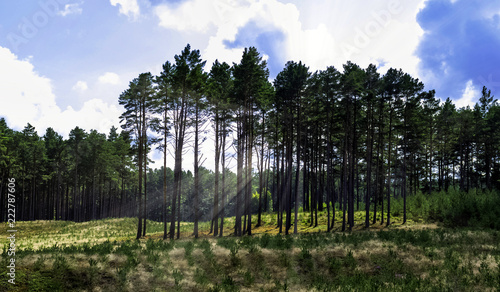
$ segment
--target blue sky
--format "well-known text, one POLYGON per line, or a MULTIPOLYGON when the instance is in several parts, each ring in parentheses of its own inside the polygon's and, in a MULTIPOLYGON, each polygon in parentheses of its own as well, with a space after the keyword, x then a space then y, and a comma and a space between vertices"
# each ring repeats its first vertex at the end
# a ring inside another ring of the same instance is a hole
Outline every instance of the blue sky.
POLYGON ((488 87, 494 95, 500 93, 500 1, 482 1, 478 0, 458 1, 441 0, 439 1, 429 1, 426 6, 417 16, 417 21, 426 32, 422 38, 417 48, 416 53, 420 60, 420 73, 424 78, 428 87, 435 88, 442 97, 448 96, 455 99, 461 96, 464 84, 468 85, 468 89, 473 88, 480 89, 484 86, 488 87))
POLYGON ((497 94, 500 88, 500 2, 481 0, 320 0, 313 1, 285 0, 210 0, 42 0, 37 1, 0 1, 0 116, 5 117, 10 127, 20 131, 30 121, 42 136, 47 127, 52 127, 66 137, 71 129, 77 126, 106 133, 112 125, 119 126, 118 117, 123 110, 118 104, 118 95, 128 87, 129 81, 143 72, 159 73, 164 62, 170 60, 190 42, 192 49, 199 49, 209 68, 213 61, 239 62, 244 47, 256 46, 268 61, 272 78, 276 75, 288 60, 302 61, 313 71, 332 65, 340 69, 348 59, 364 67, 373 62, 383 74, 390 67, 400 68, 423 81, 428 89, 436 89, 439 98, 451 97, 458 106, 472 105, 477 100, 483 84, 497 94))

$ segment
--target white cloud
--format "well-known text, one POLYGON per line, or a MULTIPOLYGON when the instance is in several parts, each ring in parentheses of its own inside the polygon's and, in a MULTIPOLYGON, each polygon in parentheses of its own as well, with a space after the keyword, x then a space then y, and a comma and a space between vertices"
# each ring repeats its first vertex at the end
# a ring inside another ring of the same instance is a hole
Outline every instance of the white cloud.
POLYGON ((55 97, 52 91, 52 85, 49 79, 40 75, 34 71, 33 65, 27 60, 19 60, 9 49, 0 47, 0 62, 3 66, 0 66, 0 90, 3 101, 0 110, 0 116, 6 117, 9 126, 15 128, 22 129, 28 122, 32 123, 34 119, 40 119, 42 113, 50 115, 56 113, 59 109, 55 102, 55 97))
MULTIPOLYGON (((9 127, 20 131, 29 123, 34 126, 41 137, 45 132, 46 128, 51 127, 66 138, 70 131, 77 126, 86 130, 95 129, 102 133, 108 133, 111 125, 119 126, 119 117, 121 113, 117 106, 110 104, 98 99, 92 99, 85 102, 80 110, 76 110, 70 107, 62 111, 56 103, 56 97, 53 92, 51 79, 39 75, 29 60, 21 60, 8 49, 0 46, 0 86, 1 98, 0 117, 5 117, 9 127)), ((76 82, 80 87, 84 86, 84 82, 76 82)))
POLYGON ((119 84, 120 80, 120 78, 118 74, 111 72, 106 72, 106 73, 98 77, 99 82, 105 84, 109 84, 114 85, 119 84))
POLYGON ((479 90, 475 88, 475 87, 472 80, 469 80, 466 85, 463 91, 462 97, 459 99, 454 101, 454 105, 455 104, 457 108, 467 107, 468 106, 472 108, 473 108, 476 103, 479 99, 480 95, 481 94, 479 90))
POLYGON ((125 15, 132 19, 137 19, 137 18, 140 14, 140 8, 138 4, 137 0, 110 0, 111 5, 115 6, 119 5, 120 6, 119 11, 120 13, 125 15))
POLYGON ((110 105, 99 99, 92 99, 85 102, 83 106, 80 110, 74 110, 70 105, 57 117, 46 116, 46 123, 48 124, 55 125, 61 121, 68 121, 70 125, 62 127, 61 132, 65 133, 69 133, 74 127, 78 126, 89 131, 90 129, 94 129, 101 133, 108 134, 111 127, 112 126, 119 128, 119 116, 121 115, 121 111, 114 105, 110 105))
POLYGON ((220 25, 220 17, 217 16, 217 11, 214 6, 221 1, 187 1, 182 4, 173 10, 167 5, 161 5, 156 8, 155 11, 160 20, 160 26, 177 30, 188 31, 205 32, 208 28, 209 25, 220 25), (199 13, 203 11, 205 13, 199 13))
POLYGON ((197 0, 187 0, 178 5, 163 4, 156 7, 155 11, 161 27, 185 32, 210 33, 208 44, 202 55, 209 65, 216 59, 230 63, 240 61, 243 47, 228 48, 224 43, 234 41, 238 34, 238 30, 250 22, 255 23, 261 31, 278 30, 283 34, 284 38, 279 44, 277 39, 271 44, 284 54, 278 56, 284 60, 303 61, 311 70, 322 69, 330 65, 340 68, 348 59, 363 66, 383 60, 387 67, 401 68, 412 75, 417 74, 418 57, 413 56, 413 52, 423 32, 416 21, 416 15, 423 0, 404 1, 400 0, 382 1, 353 1, 338 3, 331 1, 322 1, 304 4, 282 3, 276 0, 260 0, 240 1, 218 0, 213 1, 197 0), (358 17, 348 17, 355 14, 358 17), (389 45, 395 43, 399 46, 389 45))
POLYGON ((80 8, 81 3, 74 3, 72 4, 67 4, 64 6, 64 10, 62 10, 58 11, 58 14, 64 17, 71 14, 81 14, 83 10, 82 10, 81 6, 80 8))
POLYGON ((211 64, 216 59, 228 62, 238 62, 242 53, 242 48, 228 48, 224 45, 224 41, 234 41, 239 28, 252 21, 264 30, 272 29, 281 31, 285 36, 284 44, 274 44, 281 45, 289 59, 301 60, 314 67, 325 61, 323 57, 328 55, 328 50, 333 44, 333 38, 325 26, 321 25, 314 29, 303 30, 299 21, 299 12, 296 6, 292 4, 284 4, 274 0, 248 1, 233 1, 218 0, 214 1, 190 0, 172 8, 168 5, 160 5, 154 10, 160 20, 159 25, 166 28, 183 31, 204 33, 213 25, 216 29, 216 33, 209 38, 208 45, 204 51, 203 57, 211 64))
POLYGON ((88 88, 88 86, 86 82, 84 81, 78 81, 72 88, 73 90, 80 91, 86 91, 88 88))

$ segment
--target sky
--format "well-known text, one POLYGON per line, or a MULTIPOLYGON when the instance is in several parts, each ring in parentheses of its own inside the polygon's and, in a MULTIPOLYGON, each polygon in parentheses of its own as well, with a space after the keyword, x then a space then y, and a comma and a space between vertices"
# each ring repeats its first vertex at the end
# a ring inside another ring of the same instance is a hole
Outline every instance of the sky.
MULTIPOLYGON (((102 133, 109 133, 112 124, 119 128, 119 116, 124 110, 118 103, 119 94, 127 89, 129 82, 143 72, 160 73, 162 64, 173 59, 189 43, 192 49, 199 49, 203 59, 207 61, 206 72, 216 59, 230 63, 239 63, 244 47, 255 46, 268 62, 271 78, 275 77, 289 60, 302 61, 313 71, 333 66, 339 69, 349 60, 365 68, 371 63, 375 64, 383 75, 390 67, 399 68, 424 82, 427 90, 435 89, 437 96, 443 100, 450 97, 458 107, 473 105, 479 98, 482 87, 487 86, 495 96, 500 93, 500 1, 492 0, 286 0, 65 0, 41 0, 37 1, 0 1, 0 117, 4 117, 11 128, 21 131, 29 121, 41 137, 49 126, 66 138, 71 130, 78 126, 88 131, 95 129, 102 133)), ((151 153, 151 159, 161 161, 160 153, 151 153)), ((152 167, 160 167, 159 161, 152 167)))

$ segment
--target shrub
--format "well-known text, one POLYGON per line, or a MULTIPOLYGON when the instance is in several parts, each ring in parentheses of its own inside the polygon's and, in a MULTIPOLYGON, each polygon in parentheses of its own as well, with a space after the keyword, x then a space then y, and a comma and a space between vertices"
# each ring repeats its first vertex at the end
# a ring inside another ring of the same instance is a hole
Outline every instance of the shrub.
MULTIPOLYGON (((407 214, 414 220, 421 218, 427 220, 443 222, 450 227, 477 227, 490 228, 500 230, 500 200, 500 194, 496 191, 485 191, 473 189, 468 192, 450 188, 447 192, 443 191, 430 194, 430 195, 419 192, 415 195, 407 197, 407 214)), ((398 198, 391 202, 392 208, 391 212, 393 216, 401 216, 403 212, 403 198, 398 198)))
POLYGON ((271 240, 271 235, 270 235, 267 233, 266 233, 260 237, 260 239, 259 244, 261 248, 267 248, 271 240))

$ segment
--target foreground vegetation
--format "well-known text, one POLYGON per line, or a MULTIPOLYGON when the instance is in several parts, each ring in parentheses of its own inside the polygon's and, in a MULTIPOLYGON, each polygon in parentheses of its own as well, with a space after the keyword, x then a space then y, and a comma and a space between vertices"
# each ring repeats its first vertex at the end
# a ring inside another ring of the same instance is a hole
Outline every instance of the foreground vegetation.
MULTIPOLYGON (((234 237, 226 233, 224 237, 214 238, 208 234, 209 223, 200 224, 200 239, 192 239, 192 223, 183 223, 181 240, 162 240, 163 225, 153 221, 148 222, 151 233, 146 239, 134 240, 137 218, 108 219, 81 223, 48 221, 19 222, 16 281, 16 287, 6 283, 6 270, 1 271, 0 290, 23 291, 151 291, 375 291, 447 291, 494 290, 500 288, 500 232, 492 229, 467 228, 455 229, 422 222, 416 217, 402 225, 402 219, 394 215, 394 223, 388 227, 378 223, 367 229, 362 228, 364 217, 362 212, 356 212, 356 229, 350 233, 339 232, 340 221, 336 221, 336 232, 325 232, 326 213, 320 213, 318 227, 310 226, 307 212, 300 214, 300 234, 287 236, 279 235, 275 227, 276 217, 271 214, 263 216, 263 226, 254 229, 254 236, 234 237)), ((4 247, 1 266, 6 266, 7 255, 4 247)), ((234 217, 225 219, 230 225, 234 217)))

